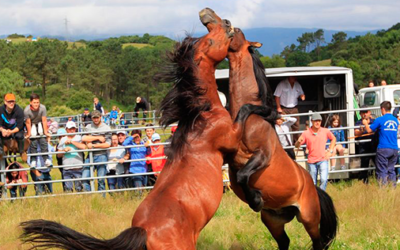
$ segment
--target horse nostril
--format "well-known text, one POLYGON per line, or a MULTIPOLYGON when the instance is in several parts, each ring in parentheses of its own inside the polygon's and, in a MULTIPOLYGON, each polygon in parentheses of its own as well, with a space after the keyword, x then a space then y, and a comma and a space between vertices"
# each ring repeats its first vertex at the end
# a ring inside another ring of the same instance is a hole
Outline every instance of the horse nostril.
POLYGON ((224 23, 227 27, 231 27, 231 22, 228 20, 224 19, 224 21, 223 19, 224 23))

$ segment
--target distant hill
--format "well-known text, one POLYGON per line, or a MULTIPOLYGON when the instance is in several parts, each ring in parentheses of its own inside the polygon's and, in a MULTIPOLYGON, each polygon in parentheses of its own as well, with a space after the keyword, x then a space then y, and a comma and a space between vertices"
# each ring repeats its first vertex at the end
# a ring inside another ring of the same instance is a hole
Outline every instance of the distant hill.
MULTIPOLYGON (((266 56, 271 56, 274 54, 280 54, 285 47, 285 46, 289 46, 293 43, 298 45, 297 38, 301 36, 304 32, 315 32, 317 28, 312 29, 300 28, 256 28, 252 29, 243 29, 247 39, 251 41, 255 41, 263 43, 263 47, 259 49, 260 53, 266 56)), ((122 35, 128 35, 126 34, 112 34, 92 35, 88 34, 84 36, 75 37, 77 36, 71 36, 69 40, 76 41, 82 39, 89 41, 93 40, 97 40, 99 41, 107 39, 109 37, 118 37, 122 35)), ((342 30, 348 34, 347 38, 362 36, 370 32, 370 33, 375 34, 378 30, 366 31, 362 32, 352 31, 348 31, 342 30)), ((340 32, 335 30, 324 30, 325 38, 326 42, 330 42, 333 34, 340 32)), ((40 37, 45 37, 49 38, 63 40, 67 40, 62 36, 52 36, 40 35, 40 37)), ((149 34, 152 35, 163 35, 168 37, 172 39, 176 39, 176 35, 166 34, 160 33, 162 34, 149 34)), ((204 34, 204 32, 199 32, 194 34, 196 36, 200 36, 204 34)), ((0 35, 0 38, 6 38, 8 35, 0 35)), ((132 35, 138 35, 136 34, 129 34, 132 35)))
MULTIPOLYGON (((292 44, 298 45, 297 38, 301 36, 304 32, 316 32, 317 28, 313 29, 297 28, 257 28, 253 29, 244 29, 243 31, 245 35, 247 40, 260 42, 264 45, 259 49, 260 53, 266 56, 271 56, 274 54, 280 54, 286 46, 290 46, 292 44)), ((348 34, 347 38, 362 36, 370 32, 374 34, 378 31, 376 30, 372 31, 366 31, 362 32, 352 31, 342 31, 348 34)), ((332 35, 340 31, 330 30, 324 30, 325 40, 327 42, 331 42, 332 35)))

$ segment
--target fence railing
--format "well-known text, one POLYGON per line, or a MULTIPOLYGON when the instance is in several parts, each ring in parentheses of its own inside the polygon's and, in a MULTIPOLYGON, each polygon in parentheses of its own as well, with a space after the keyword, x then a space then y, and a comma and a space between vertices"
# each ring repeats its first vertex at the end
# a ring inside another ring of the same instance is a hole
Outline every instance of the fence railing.
MULTIPOLYGON (((16 157, 15 155, 7 156, 3 156, 4 159, 0 161, 0 181, 6 184, 3 187, 3 192, 2 200, 8 200, 23 199, 43 197, 51 197, 61 195, 74 195, 98 193, 102 194, 127 191, 133 191, 151 189, 153 186, 136 187, 108 190, 95 190, 95 181, 113 178, 129 178, 135 176, 149 176, 158 172, 138 173, 133 175, 133 173, 118 175, 94 176, 95 166, 101 165, 105 165, 116 162, 112 161, 96 162, 93 161, 93 153, 97 151, 104 151, 110 149, 126 149, 138 147, 144 147, 144 145, 131 145, 129 146, 121 146, 105 149, 89 149, 69 151, 68 153, 82 153, 87 154, 87 159, 89 159, 89 163, 82 162, 81 164, 53 166, 53 169, 61 169, 75 167, 90 168, 90 178, 65 179, 46 181, 32 181, 25 183, 19 183, 7 184, 5 180, 6 173, 16 171, 29 171, 29 168, 21 169, 6 170, 5 159, 16 157), (72 193, 59 193, 28 196, 23 197, 9 198, 7 194, 8 187, 25 185, 32 186, 32 185, 55 184, 76 181, 89 181, 91 189, 91 191, 87 191, 72 193)), ((374 167, 364 166, 361 168, 354 168, 342 170, 337 170, 329 171, 329 173, 339 173, 367 171, 375 169, 374 167)), ((161 127, 159 126, 143 127, 137 127, 113 129, 108 131, 103 131, 106 133, 111 133, 119 131, 126 131, 128 132, 134 129, 145 129, 152 128, 156 129, 161 127)), ((351 154, 343 156, 337 156, 330 158, 332 159, 368 157, 376 155, 373 153, 369 153, 367 154, 351 154)), ((348 145, 372 141, 369 139, 356 140, 353 139, 342 142, 338 142, 338 144, 348 145)), ((356 109, 354 110, 342 110, 319 112, 320 114, 325 113, 323 114, 346 112, 353 112, 367 109, 356 109)), ((43 153, 28 154, 30 156, 38 156, 59 154, 63 152, 47 152, 43 153)), ((361 127, 359 126, 347 126, 330 130, 337 130, 341 129, 350 131, 361 127)), ((63 134, 62 136, 71 135, 81 135, 90 134, 93 132, 82 131, 80 132, 63 134)), ((150 160, 146 158, 141 159, 125 160, 126 163, 150 160)), ((311 116, 313 113, 303 113, 301 114, 296 114, 296 116, 311 116)), ((305 156, 301 159, 295 160, 300 163, 308 161, 305 156)), ((298 131, 296 132, 290 132, 286 134, 302 133, 304 131, 298 131)), ((151 160, 156 160, 165 159, 165 157, 158 157, 151 160)), ((168 143, 159 143, 153 146, 170 144, 168 143)), ((46 167, 36 168, 42 170, 49 169, 46 167)), ((55 133, 52 137, 59 137, 55 133)), ((294 146, 284 147, 287 148, 294 148, 294 146)), ((31 138, 39 138, 39 136, 31 138)), ((305 148, 304 144, 301 148, 305 148)), ((396 165, 397 169, 400 165, 396 165)))

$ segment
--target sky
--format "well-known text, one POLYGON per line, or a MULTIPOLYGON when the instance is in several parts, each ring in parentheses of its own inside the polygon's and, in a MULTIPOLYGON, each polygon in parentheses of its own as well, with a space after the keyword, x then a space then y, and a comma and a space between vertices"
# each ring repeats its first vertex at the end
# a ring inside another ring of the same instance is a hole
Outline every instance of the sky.
POLYGON ((185 31, 194 32, 204 32, 205 28, 201 24, 198 17, 198 12, 205 7, 211 8, 220 16, 231 21, 234 26, 244 29, 266 27, 301 28, 318 28, 343 31, 364 31, 382 29, 386 29, 400 21, 400 1, 396 0, 257 0, 201 0, 197 1, 189 0, 0 0, 0 35, 6 35, 14 33, 23 34, 59 36, 69 37, 133 34, 141 34, 145 33, 166 35, 178 38, 183 35, 185 31), (66 30, 65 19, 68 25, 66 30))

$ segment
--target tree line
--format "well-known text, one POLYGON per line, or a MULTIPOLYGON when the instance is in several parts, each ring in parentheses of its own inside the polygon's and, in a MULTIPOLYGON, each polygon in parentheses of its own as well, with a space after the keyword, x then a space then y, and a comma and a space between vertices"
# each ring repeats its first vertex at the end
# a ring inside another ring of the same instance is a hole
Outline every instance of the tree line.
POLYGON ((280 55, 285 61, 285 66, 306 66, 313 62, 323 60, 331 59, 331 65, 351 68, 353 71, 354 81, 361 87, 367 86, 369 81, 373 81, 377 84, 384 79, 390 84, 400 84, 400 22, 387 30, 381 30, 374 34, 369 33, 364 36, 359 36, 352 38, 347 38, 346 32, 338 32, 333 35, 331 41, 327 43, 324 38, 324 32, 321 28, 315 32, 305 33, 297 39, 298 45, 293 44, 286 46, 280 55))
MULTIPOLYGON (((117 38, 110 38, 103 41, 80 41, 72 44, 54 39, 40 39, 36 42, 30 42, 8 43, 4 40, 0 40, 0 90, 2 95, 7 92, 13 91, 23 100, 30 96, 25 87, 32 85, 33 92, 40 89, 40 94, 45 104, 52 108, 61 108, 63 112, 54 110, 54 113, 72 113, 87 107, 91 107, 94 95, 107 103, 111 100, 115 100, 124 105, 129 106, 134 105, 137 96, 142 96, 148 98, 156 108, 169 88, 171 83, 159 83, 154 81, 153 77, 158 71, 167 50, 171 49, 176 42, 163 36, 153 36, 146 34, 142 36, 124 36, 117 38), (122 46, 128 43, 140 43, 148 45, 140 48, 134 46, 122 46)), ((14 33, 11 37, 22 37, 14 33)))
MULTIPOLYGON (((163 64, 164 56, 167 50, 171 50, 176 42, 163 36, 152 36, 148 34, 141 36, 123 36, 116 38, 111 38, 101 41, 89 41, 81 40, 71 44, 57 39, 40 39, 36 42, 29 42, 9 43, 5 40, 0 40, 0 95, 10 91, 17 94, 21 100, 22 105, 26 105, 31 91, 35 91, 42 96, 44 103, 49 107, 51 115, 75 114, 86 107, 91 107, 94 95, 98 97, 106 104, 116 103, 127 106, 127 111, 132 110, 137 96, 146 97, 156 109, 172 84, 155 82, 153 78, 163 64), (138 43, 148 45, 141 48, 125 45, 138 43)), ((374 34, 349 38, 345 32, 338 32, 332 36, 332 40, 328 43, 324 38, 324 32, 321 28, 315 32, 306 32, 297 39, 298 45, 292 44, 284 48, 280 55, 264 56, 257 52, 265 68, 303 66, 308 66, 311 62, 330 59, 332 66, 341 66, 353 69, 354 81, 361 87, 366 86, 371 79, 377 83, 384 78, 389 84, 400 83, 400 22, 387 30, 382 30, 374 34)), ((229 64, 225 59, 217 68, 228 68, 229 64)), ((23 38, 23 35, 13 34, 8 38, 23 38)))

